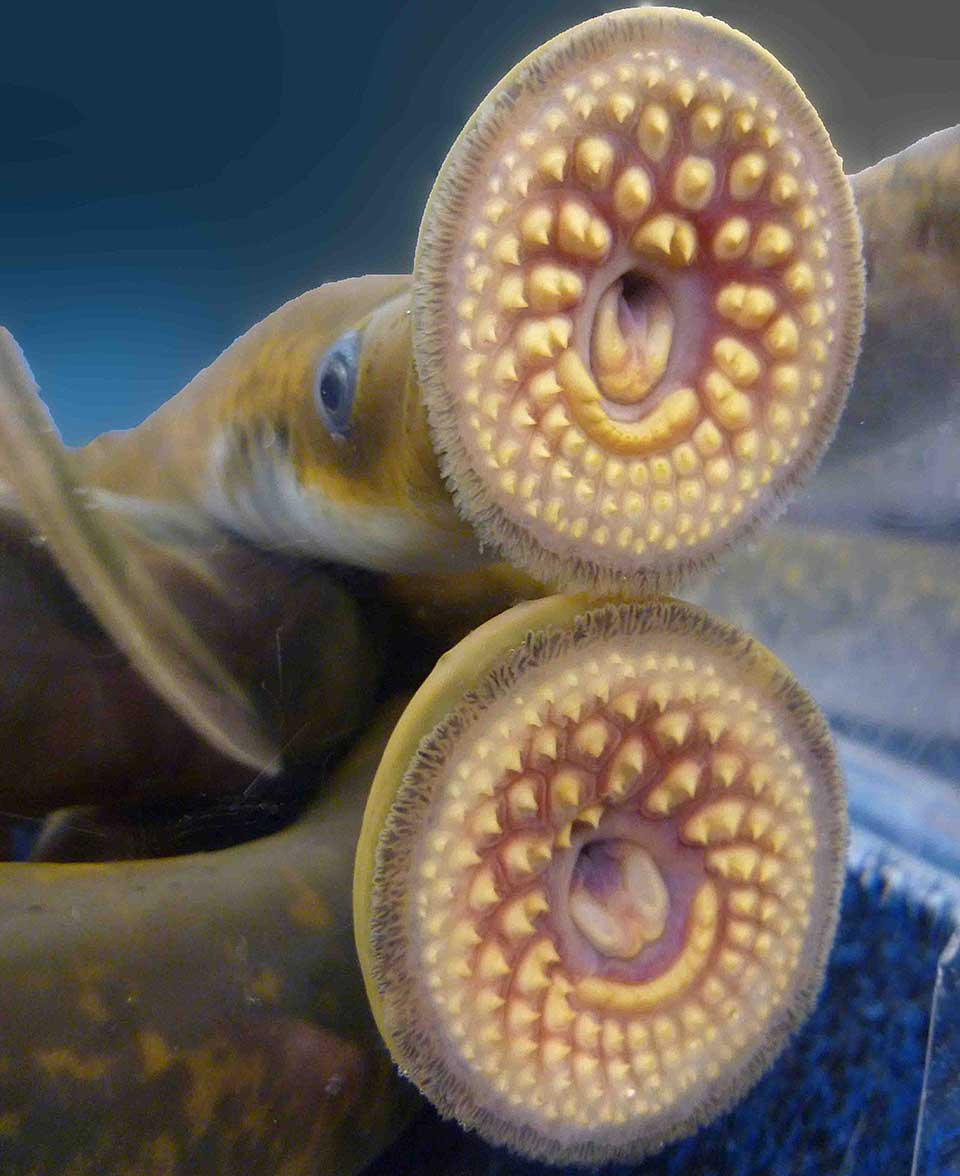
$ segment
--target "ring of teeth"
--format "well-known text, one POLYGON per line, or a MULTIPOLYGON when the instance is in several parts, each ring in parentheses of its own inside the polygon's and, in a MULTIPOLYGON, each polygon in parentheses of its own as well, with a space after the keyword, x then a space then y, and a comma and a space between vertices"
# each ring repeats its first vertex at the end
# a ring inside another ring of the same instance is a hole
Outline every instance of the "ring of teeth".
POLYGON ((843 320, 857 258, 835 225, 842 212, 818 139, 761 69, 738 85, 735 68, 712 67, 701 49, 618 51, 595 63, 569 68, 505 128, 473 179, 446 280, 449 302, 444 376, 468 464, 499 511, 547 550, 563 556, 574 540, 583 559, 623 572, 677 564, 717 549, 770 503, 776 490, 822 442, 849 330, 843 320))
POLYGON ((559 1124, 592 1141, 605 1126, 639 1132, 702 1098, 763 1049, 765 1034, 790 1009, 817 899, 819 806, 808 754, 775 703, 713 649, 648 634, 596 643, 539 667, 481 714, 440 767, 413 861, 408 967, 423 988, 437 1035, 485 1104, 545 1132, 559 1124), (596 885, 578 876, 579 867, 598 849, 608 876, 614 855, 621 875, 596 885))

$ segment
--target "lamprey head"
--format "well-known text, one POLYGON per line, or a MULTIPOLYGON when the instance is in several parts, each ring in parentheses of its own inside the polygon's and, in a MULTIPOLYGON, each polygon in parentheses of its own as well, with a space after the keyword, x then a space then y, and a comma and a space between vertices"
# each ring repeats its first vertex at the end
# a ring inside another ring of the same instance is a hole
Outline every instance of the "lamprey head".
POLYGON ((355 925, 369 993, 396 1062, 441 1109, 494 1142, 554 1163, 634 1159, 692 1131, 733 1104, 760 1075, 810 1008, 820 984, 837 914, 846 828, 842 786, 828 729, 816 706, 783 666, 752 640, 694 607, 665 599, 584 609, 582 598, 554 597, 519 606, 477 630, 441 660, 400 721, 384 756, 368 802, 355 875, 355 925))
POLYGON ((821 456, 843 404, 859 346, 864 301, 859 228, 848 183, 822 124, 790 74, 759 46, 715 19, 684 11, 644 6, 595 18, 552 40, 507 75, 476 111, 441 168, 423 218, 416 257, 413 316, 417 367, 445 472, 465 516, 514 563, 551 582, 597 588, 671 586, 768 517, 821 456))
POLYGON ((413 373, 409 321, 408 279, 365 278, 327 285, 287 305, 253 329, 234 394, 227 405, 225 426, 214 472, 215 495, 226 519, 257 541, 379 570, 414 571, 477 562, 476 546, 469 528, 457 516, 442 483, 423 417, 423 407, 413 373))

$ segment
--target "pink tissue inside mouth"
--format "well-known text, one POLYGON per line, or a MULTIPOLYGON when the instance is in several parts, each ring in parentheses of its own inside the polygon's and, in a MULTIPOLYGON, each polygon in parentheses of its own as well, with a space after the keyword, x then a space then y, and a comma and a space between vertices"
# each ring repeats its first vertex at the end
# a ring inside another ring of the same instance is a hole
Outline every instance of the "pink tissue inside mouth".
POLYGON ((622 872, 620 858, 610 847, 616 843, 606 840, 591 841, 585 845, 577 856, 571 879, 571 888, 582 886, 586 888, 598 899, 608 899, 620 885, 622 872))
POLYGON ((706 875, 702 852, 682 844, 675 819, 652 823, 639 813, 609 812, 595 829, 574 837, 570 848, 554 858, 548 880, 551 902, 551 916, 557 935, 558 948, 571 977, 602 977, 627 983, 644 983, 669 970, 684 948, 691 904, 706 875), (620 865, 611 851, 603 844, 618 840, 632 842, 649 852, 659 870, 667 890, 669 905, 663 934, 628 960, 608 957, 594 947, 574 923, 567 902, 572 886, 587 885, 598 899, 609 895, 620 883, 620 865))

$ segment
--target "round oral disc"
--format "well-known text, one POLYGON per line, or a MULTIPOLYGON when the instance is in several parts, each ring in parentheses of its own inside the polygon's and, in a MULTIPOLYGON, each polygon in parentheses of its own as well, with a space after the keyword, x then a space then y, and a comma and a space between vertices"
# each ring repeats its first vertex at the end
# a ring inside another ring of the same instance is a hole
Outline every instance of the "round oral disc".
POLYGON ((859 228, 849 184, 820 120, 789 73, 755 43, 715 19, 677 10, 643 7, 596 18, 554 39, 511 72, 481 105, 445 160, 423 217, 415 264, 414 327, 416 362, 443 467, 467 519, 511 561, 546 581, 606 590, 630 581, 648 588, 673 586, 771 514, 823 452, 842 408, 859 345, 864 310, 859 228))
MULTIPOLYGON (((728 1107, 757 1079, 810 1008, 819 987, 837 916, 846 829, 842 787, 827 726, 813 703, 781 664, 747 637, 694 607, 668 600, 604 606, 579 616, 577 600, 553 599, 524 614, 545 624, 494 658, 465 643, 448 655, 408 710, 371 793, 379 831, 371 906, 357 921, 371 932, 365 962, 379 1021, 399 1065, 441 1110, 499 1144, 553 1163, 635 1159, 687 1134, 728 1107), (455 680, 459 699, 439 716, 438 695, 449 702, 455 680), (489 660, 478 680, 478 655, 489 660)), ((492 621, 484 638, 487 650, 499 640, 492 621)))

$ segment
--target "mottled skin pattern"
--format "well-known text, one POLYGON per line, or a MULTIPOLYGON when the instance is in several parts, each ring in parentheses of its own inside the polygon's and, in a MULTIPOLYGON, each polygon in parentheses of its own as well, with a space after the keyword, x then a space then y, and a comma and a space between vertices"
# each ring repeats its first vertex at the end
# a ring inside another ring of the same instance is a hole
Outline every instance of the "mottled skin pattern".
POLYGON ((382 718, 368 741, 345 763, 307 815, 284 832, 232 850, 160 861, 103 865, 10 865, 0 868, 0 924, 4 946, 4 982, 0 995, 0 1167, 5 1176, 208 1176, 258 1172, 289 1176, 356 1172, 394 1136, 415 1100, 393 1071, 366 1004, 351 937, 350 878, 366 788, 396 711, 382 718))

